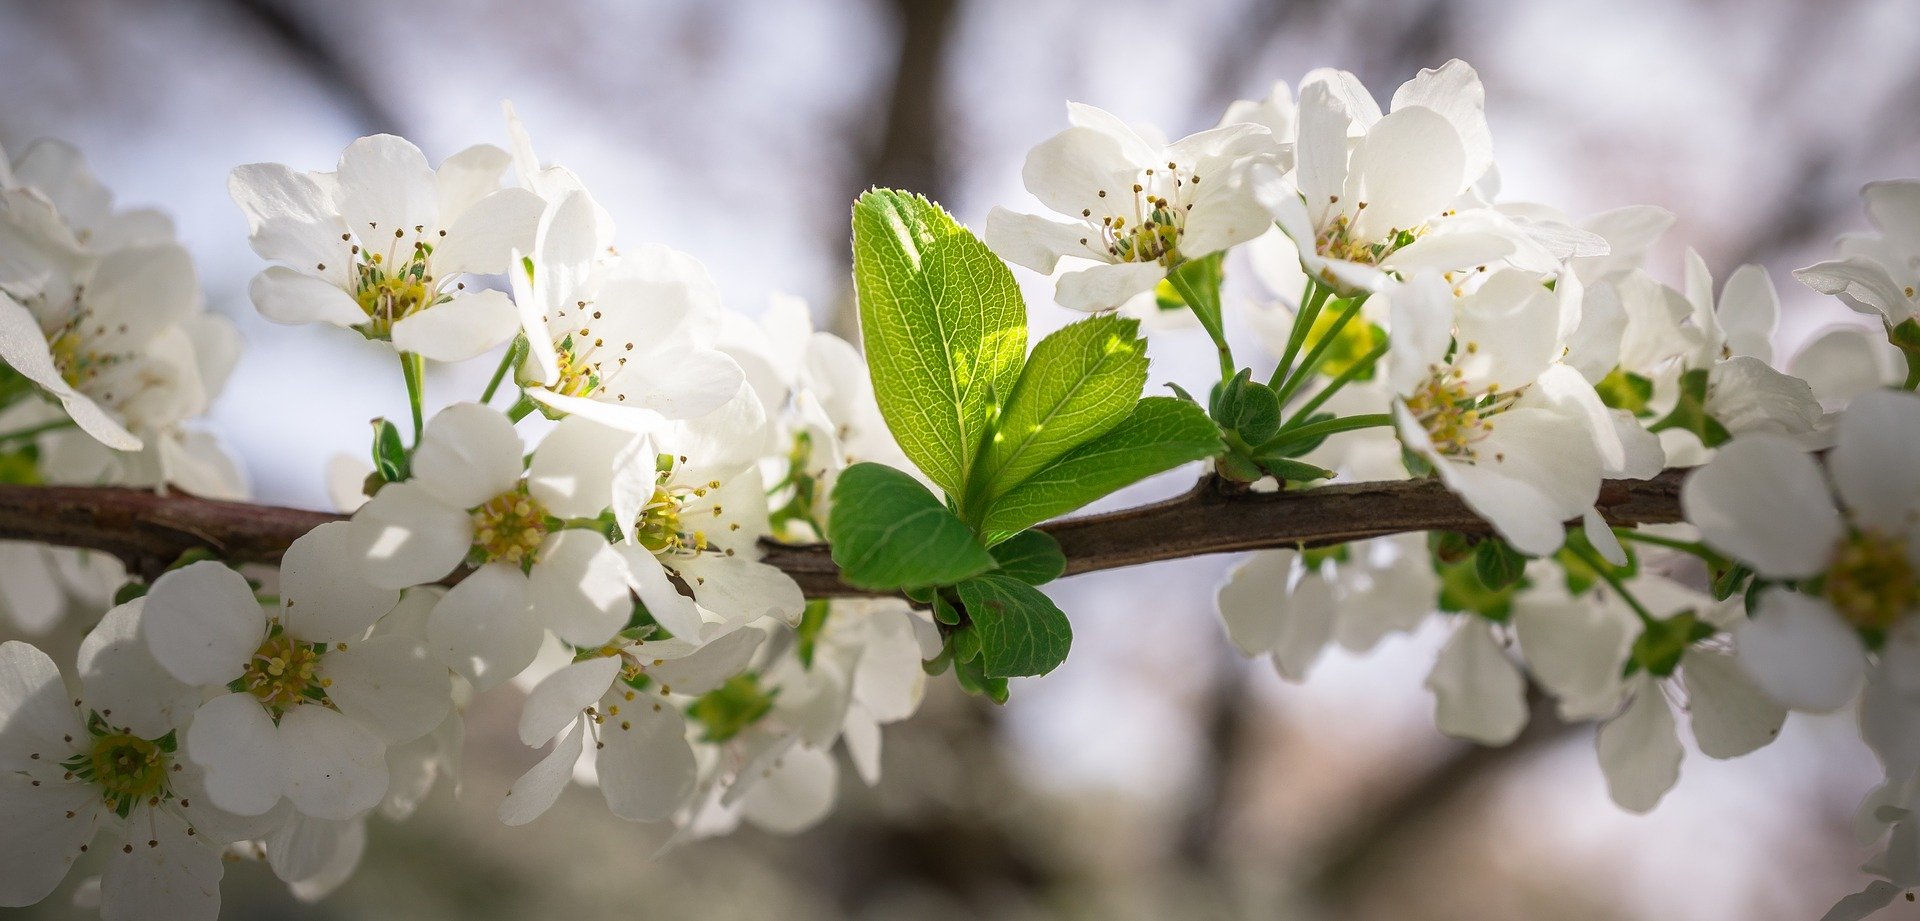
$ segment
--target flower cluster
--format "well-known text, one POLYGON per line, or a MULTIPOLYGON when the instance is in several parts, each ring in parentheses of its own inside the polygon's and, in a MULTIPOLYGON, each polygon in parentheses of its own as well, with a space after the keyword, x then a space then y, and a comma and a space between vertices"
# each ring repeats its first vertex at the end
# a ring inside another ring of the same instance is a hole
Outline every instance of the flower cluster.
MULTIPOLYGON (((1440 731, 1487 745, 1513 741, 1538 703, 1597 725, 1596 754, 1615 802, 1650 811, 1680 779, 1683 724, 1704 756, 1732 759, 1776 739, 1791 712, 1854 708, 1886 780, 1864 803, 1861 828, 1888 841, 1869 884, 1831 917, 1861 916, 1920 883, 1920 584, 1920 298, 1920 183, 1874 183, 1864 193, 1877 234, 1843 238, 1840 256, 1797 275, 1881 324, 1835 328, 1786 362, 1773 353, 1780 298, 1763 268, 1739 266, 1720 285, 1689 249, 1673 285, 1652 257, 1673 216, 1647 205, 1577 219, 1544 204, 1501 200, 1483 88, 1471 66, 1456 60, 1408 80, 1383 107, 1352 73, 1324 70, 1229 108, 1217 126, 1176 141, 1084 104, 1026 159, 1025 187, 1058 218, 992 209, 981 241, 925 199, 876 191, 855 208, 855 266, 869 355, 813 326, 805 303, 778 295, 753 320, 728 308, 698 260, 654 241, 617 248, 615 220, 571 171, 541 163, 510 107, 511 151, 481 144, 431 166, 418 147, 385 134, 353 142, 330 173, 260 163, 235 169, 229 186, 264 260, 249 294, 271 321, 344 327, 393 348, 409 398, 412 425, 376 419, 369 469, 348 464, 334 490, 346 515, 295 539, 273 566, 197 552, 130 577, 113 559, 33 544, 0 544, 0 612, 20 631, 46 630, 67 607, 98 616, 69 675, 32 645, 0 643, 0 811, 11 827, 0 905, 36 903, 93 847, 111 848, 98 887, 105 916, 215 917, 225 854, 258 856, 302 898, 319 898, 353 873, 371 817, 405 818, 437 782, 456 780, 465 712, 485 698, 518 697, 520 741, 545 753, 497 807, 509 826, 538 820, 573 783, 596 788, 615 816, 670 825, 674 843, 751 825, 797 832, 825 816, 838 788, 838 743, 864 782, 878 782, 881 726, 912 715, 932 673, 1004 702, 1007 677, 1042 674, 1064 659, 1071 629, 1036 587, 1070 569, 1058 541, 1033 526, 1146 476, 1205 458, 1225 502, 1345 480, 1423 480, 1476 524, 1462 532, 1398 533, 1357 519, 1340 544, 1260 550, 1238 563, 1217 598, 1230 642, 1302 681, 1330 642, 1358 652, 1434 620, 1447 625, 1428 680, 1440 731), (1191 314, 1218 348, 1222 375, 1205 396, 1147 397, 1140 314, 1191 314), (1022 301, 1003 261, 1052 275, 1061 305, 1096 314, 1026 349, 1022 301), (499 355, 484 392, 428 409, 423 366, 499 355), (830 541, 840 580, 810 599, 768 546, 830 541), (1241 367, 1225 334, 1223 303, 1246 309, 1274 366, 1241 367), (1622 508, 1634 480, 1677 487, 1682 521, 1622 508), (1225 287, 1234 248, 1262 289, 1225 287)), ((244 497, 238 468, 191 425, 235 363, 236 336, 202 309, 190 259, 157 215, 117 211, 71 149, 42 142, 0 174, 0 484, 92 483, 244 497)))

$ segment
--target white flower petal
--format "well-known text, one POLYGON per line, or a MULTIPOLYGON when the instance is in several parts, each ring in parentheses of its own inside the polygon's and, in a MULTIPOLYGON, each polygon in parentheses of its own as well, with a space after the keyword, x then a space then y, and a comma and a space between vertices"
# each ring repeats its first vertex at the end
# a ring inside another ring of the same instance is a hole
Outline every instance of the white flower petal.
POLYGON ((983 240, 993 252, 1009 262, 1046 274, 1053 272, 1062 256, 1067 255, 1095 258, 1099 255, 1097 248, 1080 241, 1092 239, 1092 231, 1088 224, 1063 222, 1037 215, 1015 212, 996 205, 989 213, 983 233, 983 240))
POLYGON ((1331 587, 1325 579, 1310 576, 1303 579, 1290 596, 1285 598, 1280 631, 1272 656, 1276 668, 1282 676, 1295 681, 1302 681, 1331 638, 1336 611, 1331 587))
POLYGON ((632 612, 627 565, 619 553, 600 534, 580 529, 567 529, 548 537, 529 576, 530 598, 539 621, 570 645, 585 647, 602 644, 625 626, 632 612))
POLYGON ((1352 154, 1348 188, 1358 187, 1359 201, 1367 204, 1354 219, 1354 235, 1363 240, 1383 239, 1390 231, 1412 229, 1435 217, 1465 189, 1470 179, 1465 177, 1466 155, 1456 128, 1438 112, 1420 105, 1395 110, 1373 125, 1352 154))
POLYGON ((157 918, 182 921, 215 921, 220 913, 220 882, 225 870, 221 853, 197 837, 180 818, 163 809, 150 809, 148 819, 128 832, 132 851, 116 850, 109 853, 101 878, 101 915, 104 921, 138 921, 157 918))
POLYGON ((383 134, 360 138, 342 152, 337 174, 339 211, 356 234, 375 240, 399 231, 410 233, 417 224, 431 231, 439 226, 437 193, 434 174, 420 150, 410 142, 392 135, 383 134))
POLYGON ((1873 529, 1889 538, 1909 532, 1920 518, 1920 472, 1913 463, 1920 454, 1920 398, 1906 392, 1876 391, 1863 394, 1850 404, 1838 425, 1837 441, 1827 460, 1835 487, 1856 526, 1873 529))
POLYGON ((83 736, 81 723, 56 666, 44 652, 19 640, 0 643, 0 772, 23 771, 65 759, 74 748, 64 740, 83 736))
POLYGON ((1217 591, 1217 606, 1229 638, 1244 655, 1253 656, 1268 653, 1278 644, 1284 617, 1284 605, 1296 553, 1289 550, 1265 550, 1250 554, 1232 570, 1227 581, 1217 591))
POLYGON ((771 617, 796 625, 805 606, 805 598, 795 581, 779 568, 739 556, 726 556, 707 552, 676 564, 678 571, 687 582, 700 606, 716 614, 729 624, 744 624, 762 617, 771 617))
POLYGON ((415 482, 388 483, 353 514, 348 531, 353 551, 363 562, 364 577, 375 586, 397 589, 432 583, 447 575, 465 559, 473 543, 473 522, 466 510, 451 507, 415 482))
POLYGON ((431 656, 424 642, 400 636, 377 636, 325 654, 318 667, 318 675, 329 681, 328 696, 341 713, 371 728, 389 745, 403 744, 431 732, 443 722, 452 707, 451 680, 444 665, 431 656))
POLYGON ((1463 619, 1441 651, 1425 684, 1436 696, 1435 723, 1447 735, 1488 745, 1504 745, 1513 740, 1525 726, 1529 716, 1525 698, 1525 681, 1512 661, 1494 640, 1490 624, 1481 617, 1461 614, 1463 619))
POLYGON ((1753 618, 1733 628, 1739 663, 1757 685, 1777 703, 1796 710, 1829 711, 1845 705, 1860 689, 1866 668, 1865 649, 1858 636, 1825 602, 1782 588, 1771 588, 1763 594, 1753 618))
POLYGON ((1089 312, 1117 308, 1135 296, 1152 290, 1166 274, 1166 269, 1156 263, 1122 263, 1113 265, 1099 264, 1059 275, 1056 284, 1056 300, 1062 307, 1089 312))
POLYGON ((242 691, 215 698, 200 707, 186 735, 183 748, 188 758, 206 770, 205 783, 209 800, 220 809, 244 817, 264 814, 279 802, 287 786, 287 775, 276 727, 257 699, 242 691))
POLYGON ((350 294, 334 283, 309 273, 281 266, 272 266, 255 275, 249 286, 250 299, 262 316, 276 323, 292 325, 321 322, 347 328, 367 323, 371 319, 350 294))
POLYGON ((527 482, 530 494, 544 505, 551 514, 564 518, 592 518, 608 508, 612 500, 612 484, 617 460, 636 437, 633 433, 610 427, 581 416, 570 416, 559 422, 541 442, 529 466, 527 482))
POLYGON ((795 834, 819 822, 831 810, 837 793, 838 767, 828 752, 804 746, 794 746, 775 761, 770 771, 739 803, 744 817, 758 827, 776 834, 795 834))
POLYGON ((1680 674, 1688 695, 1688 709, 1692 730, 1702 752, 1709 757, 1723 759, 1746 754, 1772 742, 1777 736, 1786 716, 1786 710, 1769 699, 1744 673, 1731 655, 1705 649, 1691 649, 1683 657, 1680 674))
POLYGON ((595 704, 608 691, 620 674, 622 663, 618 657, 607 656, 569 664, 540 682, 527 696, 519 723, 519 734, 522 742, 531 747, 543 746, 580 718, 583 710, 595 704))
POLYGON ((351 263, 350 242, 342 238, 348 229, 325 192, 310 177, 281 164, 261 163, 237 166, 229 176, 229 192, 248 219, 251 246, 263 258, 305 270, 329 273, 324 276, 336 285, 344 283, 351 263), (328 265, 326 270, 316 269, 317 265, 328 265))
POLYGON ((1595 739, 1599 758, 1612 797, 1617 804, 1630 811, 1643 813, 1652 809, 1677 780, 1683 753, 1672 713, 1653 679, 1642 674, 1630 701, 1620 714, 1602 724, 1595 739))
POLYGON ((447 504, 459 509, 472 509, 513 488, 520 478, 524 447, 510 420, 499 411, 478 403, 457 403, 440 410, 426 425, 412 460, 413 481, 447 504))
POLYGON ((202 700, 200 689, 180 683, 155 660, 141 631, 140 620, 145 597, 111 609, 81 643, 76 665, 83 684, 83 698, 89 708, 109 715, 110 724, 128 729, 138 738, 157 739, 184 725, 202 700))
POLYGON ((519 310, 505 292, 488 289, 457 293, 449 300, 402 318, 392 327, 392 344, 397 351, 416 353, 430 360, 445 362, 460 362, 476 357, 513 338, 520 328, 519 310))
POLYGON ((1514 604, 1511 621, 1531 673, 1558 700, 1564 719, 1589 719, 1610 714, 1618 702, 1621 668, 1632 640, 1632 624, 1613 606, 1593 603, 1583 599, 1556 600, 1524 596, 1514 604))
POLYGON ((657 558, 643 546, 624 544, 617 548, 627 562, 635 591, 655 621, 675 636, 697 641, 704 629, 704 622, 692 598, 681 594, 657 558))
POLYGON ((296 636, 308 642, 331 643, 357 640, 365 636, 376 621, 394 608, 400 599, 399 590, 371 585, 360 575, 366 569, 366 557, 354 546, 352 524, 337 521, 325 523, 292 542, 281 561, 281 621, 296 636))
POLYGON ((247 662, 266 637, 268 619, 243 576, 219 562, 203 561, 164 574, 151 586, 141 616, 142 629, 154 658, 175 678, 190 685, 223 685, 242 674, 247 662))
POLYGON ((433 609, 428 622, 428 640, 432 649, 450 669, 473 683, 476 691, 484 691, 515 675, 532 662, 539 649, 542 631, 531 609, 527 577, 516 568, 498 563, 481 566, 447 593, 433 609))
POLYGON ((288 798, 299 812, 320 819, 347 820, 375 808, 385 795, 389 780, 384 745, 371 729, 335 711, 312 705, 297 707, 282 717, 277 730, 288 798))
MULTIPOLYGON (((767 637, 763 631, 750 626, 726 634, 678 656, 666 657, 660 647, 683 641, 679 639, 645 643, 636 651, 645 663, 645 673, 660 686, 660 692, 695 697, 715 689, 746 670, 753 656, 767 637), (651 652, 659 661, 646 659, 651 652)), ((918 672, 919 663, 916 655, 912 663, 918 672)))
POLYGON ((569 732, 555 744, 553 751, 513 784, 498 810, 499 819, 508 826, 525 825, 546 812, 564 790, 582 753, 585 722, 582 718, 577 720, 569 732))
POLYGON ((624 709, 619 718, 610 718, 600 725, 600 743, 596 763, 601 790, 611 812, 630 821, 653 821, 667 817, 680 808, 692 792, 696 776, 695 756, 685 737, 686 726, 678 708, 667 706, 657 711, 649 706, 624 709))
POLYGON ((24 907, 42 901, 56 888, 97 830, 101 810, 99 793, 86 784, 41 784, 20 773, 0 773, 0 826, 7 830, 0 837, 0 907, 24 907))
POLYGON ((510 252, 531 250, 535 243, 536 230, 547 204, 541 197, 525 189, 508 188, 495 191, 476 201, 445 228, 446 236, 436 245, 431 257, 437 274, 447 277, 462 273, 497 274, 508 271, 510 252))
POLYGON ((1787 578, 1807 577, 1820 573, 1844 530, 1818 464, 1798 444, 1779 436, 1753 434, 1728 443, 1713 459, 1690 475, 1682 488, 1681 501, 1686 520, 1698 528, 1707 544, 1753 567, 1764 576, 1787 578))
POLYGON ((1920 639, 1911 621, 1892 631, 1880 651, 1880 662, 1868 680, 1859 713, 1862 738, 1874 751, 1886 769, 1887 776, 1897 778, 1910 776, 1920 768, 1920 639))

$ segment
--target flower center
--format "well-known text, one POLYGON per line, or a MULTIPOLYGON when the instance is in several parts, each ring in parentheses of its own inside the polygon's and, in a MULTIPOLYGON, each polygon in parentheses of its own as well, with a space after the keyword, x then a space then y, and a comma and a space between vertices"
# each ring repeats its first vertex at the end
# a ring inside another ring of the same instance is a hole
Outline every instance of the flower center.
POLYGON ((541 503, 531 497, 525 485, 521 483, 489 500, 470 512, 474 528, 473 553, 481 563, 503 562, 518 566, 532 560, 548 534, 547 511, 541 503))
POLYGON ((693 555, 711 547, 704 531, 686 531, 682 519, 683 506, 689 496, 705 494, 706 488, 690 490, 683 487, 671 488, 663 484, 657 486, 653 495, 642 511, 636 527, 636 540, 656 555, 677 554, 693 555))
MULTIPOLYGON (((1172 267, 1179 259, 1178 246, 1191 205, 1184 200, 1201 178, 1169 160, 1165 170, 1145 169, 1131 187, 1131 215, 1123 207, 1100 217, 1100 240, 1082 238, 1081 243, 1096 251, 1103 261, 1119 263, 1156 263, 1172 267)), ((1102 189, 1097 193, 1103 205, 1113 199, 1108 190, 1102 189)), ((1083 209, 1082 217, 1091 222, 1095 209, 1083 209)))
MULTIPOLYGON (((1316 249, 1323 257, 1368 265, 1377 265, 1390 255, 1425 235, 1431 229, 1425 225, 1407 229, 1394 229, 1378 240, 1357 239, 1353 228, 1354 216, 1343 213, 1334 218, 1331 224, 1320 232, 1316 240, 1316 249)), ((1361 202, 1358 207, 1363 210, 1367 203, 1361 202)))
POLYGON ((376 252, 357 244, 351 249, 356 258, 352 271, 352 296, 369 320, 362 328, 373 338, 388 338, 396 322, 451 298, 440 291, 441 283, 432 273, 429 261, 433 246, 417 236, 424 234, 424 227, 415 226, 415 241, 408 247, 402 242, 406 236, 405 230, 394 230, 394 247, 387 253, 376 252))
POLYGON ((1407 408, 1428 434, 1438 454, 1470 460, 1476 459, 1475 445, 1487 437, 1493 429, 1491 417, 1510 405, 1511 399, 1502 395, 1490 385, 1484 393, 1473 393, 1461 380, 1457 368, 1438 369, 1405 400, 1407 408))
POLYGON ((326 645, 304 643, 286 633, 276 624, 266 640, 253 655, 238 683, 257 698, 277 719, 287 711, 305 702, 327 703, 326 688, 330 682, 317 676, 317 665, 326 652, 326 645))
POLYGON ((1843 617, 1862 630, 1883 631, 1891 627, 1902 615, 1920 605, 1920 573, 1916 573, 1902 542, 1871 529, 1864 529, 1840 543, 1825 578, 1824 594, 1843 617))
POLYGON ((170 796, 167 777, 173 768, 171 754, 175 748, 172 734, 160 740, 146 740, 108 726, 96 713, 88 722, 88 732, 93 738, 89 748, 62 762, 62 766, 72 777, 92 784, 98 788, 105 803, 124 819, 136 803, 143 800, 152 801, 170 796))
MULTIPOLYGON (((80 292, 76 290, 73 312, 67 320, 46 336, 53 364, 63 380, 75 389, 83 389, 97 380, 104 371, 131 357, 132 355, 99 350, 98 343, 110 333, 108 325, 97 323, 90 324, 93 318, 91 310, 79 303, 80 292)), ((128 327, 122 323, 117 331, 125 333, 128 327)))

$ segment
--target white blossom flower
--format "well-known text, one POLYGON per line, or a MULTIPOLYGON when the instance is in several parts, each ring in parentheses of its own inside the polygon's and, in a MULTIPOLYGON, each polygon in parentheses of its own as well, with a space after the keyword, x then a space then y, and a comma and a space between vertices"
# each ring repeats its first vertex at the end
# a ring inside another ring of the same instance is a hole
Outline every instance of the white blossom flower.
POLYGON ((48 241, 71 253, 103 253, 123 247, 170 241, 175 236, 170 219, 154 209, 115 210, 111 191, 94 176, 79 151, 69 144, 53 139, 39 139, 29 144, 8 170, 4 153, 0 151, 0 199, 9 207, 23 207, 27 199, 36 199, 47 207, 33 210, 58 218, 42 226, 48 241))
POLYGON ((641 635, 625 636, 585 653, 545 678, 530 692, 519 725, 520 739, 532 747, 554 742, 549 754, 514 785, 500 807, 501 820, 511 826, 530 822, 551 807, 590 751, 591 773, 612 813, 634 822, 666 819, 682 807, 694 789, 698 769, 679 701, 712 691, 743 670, 766 635, 749 627, 702 645, 675 638, 651 639, 641 635))
POLYGON ((636 432, 659 420, 692 418, 712 411, 731 398, 744 378, 734 359, 715 348, 722 314, 717 289, 695 258, 654 244, 617 256, 608 256, 592 199, 583 191, 568 191, 544 211, 529 253, 510 276, 529 353, 518 374, 527 394, 554 413, 578 414, 636 432))
POLYGON ((1920 315, 1920 209, 1920 179, 1870 182, 1861 191, 1869 218, 1878 232, 1845 234, 1838 241, 1839 258, 1794 271, 1796 278, 1821 293, 1835 296, 1855 311, 1878 316, 1891 328, 1920 315))
POLYGON ((1841 419, 1825 470, 1801 446, 1782 437, 1763 433, 1738 437, 1689 478, 1682 491, 1682 510, 1709 546, 1743 564, 1765 579, 1799 582, 1800 590, 1774 584, 1762 592, 1754 617, 1735 632, 1743 663, 1762 688, 1778 702, 1796 709, 1829 710, 1845 704, 1859 689, 1868 665, 1862 635, 1884 637, 1920 607, 1920 479, 1910 461, 1920 450, 1920 396, 1879 390, 1859 397, 1841 419))
POLYGON ((282 561, 279 604, 270 615, 241 575, 217 563, 203 561, 163 575, 148 594, 143 632, 156 660, 179 681, 205 689, 212 697, 198 708, 183 741, 186 757, 207 770, 209 795, 215 804, 243 816, 264 814, 286 798, 298 812, 319 819, 348 820, 380 804, 388 789, 386 747, 415 739, 442 723, 450 703, 449 675, 417 641, 402 636, 367 636, 376 621, 395 607, 399 593, 360 581, 361 560, 347 549, 347 524, 330 522, 293 542, 282 561))
MULTIPOLYGON (((205 394, 190 337, 180 328, 201 308, 199 287, 189 255, 180 245, 168 242, 114 250, 98 257, 55 258, 31 279, 13 273, 17 266, 0 263, 0 359, 61 404, 81 429, 111 449, 139 450, 143 443, 128 427, 132 419, 163 419, 173 423, 204 408, 205 394)), ((13 223, 21 210, 12 206, 0 214, 0 224, 13 223)))
POLYGON ((150 657, 140 637, 142 599, 110 610, 79 648, 80 699, 71 697, 54 663, 39 650, 20 642, 0 643, 0 822, 7 828, 0 856, 0 905, 15 907, 40 902, 60 881, 77 858, 98 845, 107 857, 98 895, 103 916, 109 919, 147 917, 214 919, 218 914, 223 845, 262 833, 267 825, 226 814, 205 795, 201 771, 178 751, 179 735, 199 698, 195 690, 171 679, 150 657))
POLYGON ((1417 277, 1391 293, 1392 335, 1387 377, 1398 397, 1393 409, 1395 427, 1407 449, 1431 464, 1442 480, 1517 549, 1539 557, 1560 547, 1566 522, 1593 508, 1604 471, 1626 465, 1626 455, 1609 414, 1590 384, 1571 368, 1561 363, 1561 307, 1554 294, 1529 273, 1510 270, 1492 274, 1478 289, 1456 301, 1445 284, 1431 274, 1417 277))
POLYGON ((523 477, 523 445, 512 424, 502 413, 480 404, 462 403, 443 409, 428 422, 411 462, 412 479, 383 486, 351 519, 348 539, 370 582, 390 590, 436 582, 467 562, 476 568, 434 605, 425 627, 428 643, 449 667, 483 691, 516 674, 533 660, 546 629, 575 645, 596 645, 625 626, 631 609, 625 565, 604 534, 593 527, 560 527, 565 520, 596 519, 610 504, 614 457, 633 436, 581 418, 564 420, 544 441, 523 477))
POLYGON ((897 600, 842 599, 816 602, 825 612, 803 660, 798 643, 766 669, 765 682, 775 699, 770 718, 792 728, 809 748, 824 751, 842 739, 861 778, 870 786, 878 782, 880 770, 881 726, 912 717, 923 697, 927 679, 921 661, 937 656, 941 642, 928 615, 913 612, 905 602, 897 600))
POLYGON ((1217 604, 1230 639, 1245 655, 1270 655, 1280 674, 1292 681, 1302 681, 1329 640, 1353 652, 1366 652, 1388 634, 1413 630, 1435 607, 1439 589, 1438 578, 1429 564, 1422 535, 1399 535, 1349 544, 1332 551, 1267 550, 1253 553, 1238 565, 1218 591, 1217 604))
POLYGON ((1599 238, 1561 225, 1536 227, 1486 206, 1470 190, 1492 167, 1492 145, 1484 113, 1484 91, 1473 68, 1458 60, 1424 71, 1395 91, 1390 114, 1383 115, 1372 97, 1351 73, 1316 70, 1302 83, 1291 181, 1270 166, 1255 167, 1259 193, 1298 248, 1307 275, 1344 293, 1381 290, 1391 276, 1407 277, 1423 269, 1451 273, 1495 264, 1551 275, 1561 258, 1605 252, 1599 238))
POLYGON ((746 386, 723 408, 698 419, 668 423, 626 449, 620 461, 613 486, 613 513, 625 539, 618 549, 627 562, 638 596, 656 621, 677 637, 700 642, 765 616, 796 623, 806 602, 795 582, 781 570, 761 562, 760 539, 771 534, 765 487, 758 465, 765 415, 758 398, 746 386))
POLYGON ((395 349, 442 361, 464 361, 508 340, 517 329, 518 312, 504 292, 467 287, 461 277, 503 273, 514 250, 528 250, 545 201, 526 189, 498 187, 510 155, 496 147, 481 144, 452 155, 434 170, 414 144, 387 134, 358 139, 343 152, 336 172, 301 173, 281 164, 251 164, 234 169, 228 189, 248 219, 254 252, 277 264, 256 275, 249 290, 256 307, 271 321, 290 324, 323 322, 358 330, 368 338, 391 341, 395 349))
POLYGON ((1069 103, 1070 127, 1032 149, 1021 174, 1027 190, 1066 221, 995 207, 988 216, 983 239, 1002 259, 1050 275, 1065 257, 1075 266, 1094 263, 1059 276, 1055 297, 1063 306, 1086 311, 1111 309, 1156 286, 1174 265, 1251 240, 1269 228, 1272 219, 1247 182, 1249 167, 1273 156, 1266 129, 1245 122, 1208 130, 1169 143, 1151 129, 1130 127, 1103 109, 1069 103))

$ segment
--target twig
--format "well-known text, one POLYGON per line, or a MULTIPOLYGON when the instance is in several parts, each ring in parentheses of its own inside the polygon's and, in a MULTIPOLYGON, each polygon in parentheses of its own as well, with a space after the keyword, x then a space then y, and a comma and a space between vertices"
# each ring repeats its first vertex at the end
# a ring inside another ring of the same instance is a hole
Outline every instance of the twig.
MULTIPOLYGON (((1439 530, 1487 534, 1489 526, 1435 480, 1368 482, 1265 495, 1230 489, 1210 477, 1184 495, 1155 504, 1109 513, 1062 520, 1041 526, 1059 541, 1067 558, 1069 575, 1214 553, 1294 546, 1315 547, 1406 532, 1439 530)), ((204 499, 180 493, 165 495, 129 488, 2 485, 0 489, 0 539, 33 541, 110 552, 133 571, 151 578, 188 550, 207 549, 232 562, 276 562, 289 543, 318 525, 344 517, 331 513, 204 499)), ((1626 526, 1679 521, 1679 488, 1686 471, 1675 468, 1646 481, 1607 481, 1596 504, 1611 524, 1626 526)), ((790 545, 768 542, 765 560, 790 574, 811 598, 871 594, 845 586, 825 544, 790 545)))

